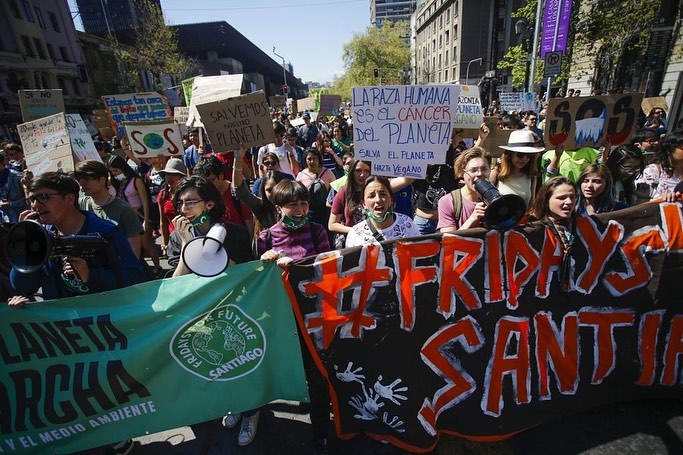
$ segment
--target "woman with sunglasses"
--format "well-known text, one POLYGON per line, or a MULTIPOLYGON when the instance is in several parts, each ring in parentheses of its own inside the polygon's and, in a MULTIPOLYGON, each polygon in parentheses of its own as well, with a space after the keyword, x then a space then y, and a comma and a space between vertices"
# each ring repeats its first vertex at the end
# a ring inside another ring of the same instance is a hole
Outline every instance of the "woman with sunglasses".
POLYGON ((612 177, 614 188, 614 194, 616 202, 623 204, 628 207, 637 204, 637 199, 635 181, 644 171, 644 160, 642 152, 635 146, 630 144, 624 144, 617 147, 610 152, 605 164, 608 168, 612 177))
POLYGON ((532 131, 528 130, 515 130, 510 135, 507 145, 499 147, 504 150, 499 163, 491 172, 489 180, 497 187, 501 195, 514 194, 523 198, 528 208, 532 205, 534 197, 538 172, 538 154, 544 151, 544 147, 536 146, 536 140, 532 131))
POLYGON ((254 183, 252 187, 252 194, 258 197, 260 195, 265 176, 269 171, 281 172, 286 179, 294 180, 295 178, 293 175, 283 172, 280 166, 279 158, 276 153, 270 152, 266 152, 263 157, 262 164, 264 169, 264 173, 262 177, 258 178, 254 183))

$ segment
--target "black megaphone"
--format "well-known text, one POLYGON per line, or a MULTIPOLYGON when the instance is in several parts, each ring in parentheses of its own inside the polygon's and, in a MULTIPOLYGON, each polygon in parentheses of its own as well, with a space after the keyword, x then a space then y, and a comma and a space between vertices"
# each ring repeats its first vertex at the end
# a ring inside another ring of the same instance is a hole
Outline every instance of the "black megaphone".
POLYGON ((474 185, 475 189, 487 204, 484 217, 484 220, 488 226, 494 229, 503 231, 511 228, 523 217, 526 210, 526 204, 523 198, 514 194, 501 195, 497 188, 489 181, 485 179, 478 179, 474 185))

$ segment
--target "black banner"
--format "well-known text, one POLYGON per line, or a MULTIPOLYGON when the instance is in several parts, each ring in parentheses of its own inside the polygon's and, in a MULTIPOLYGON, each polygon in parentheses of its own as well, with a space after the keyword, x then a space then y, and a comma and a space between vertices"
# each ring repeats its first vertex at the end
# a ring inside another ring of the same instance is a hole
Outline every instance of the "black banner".
POLYGON ((440 431, 479 441, 500 440, 552 418, 610 402, 655 396, 682 397, 680 357, 683 352, 683 310, 679 309, 683 287, 683 218, 680 204, 648 204, 595 217, 576 217, 569 291, 561 291, 559 278, 562 255, 560 242, 546 225, 537 222, 506 232, 472 230, 454 235, 436 235, 336 251, 307 259, 291 267, 285 277, 299 324, 319 366, 330 383, 337 433, 342 439, 363 432, 413 451, 428 451, 436 445, 440 431))

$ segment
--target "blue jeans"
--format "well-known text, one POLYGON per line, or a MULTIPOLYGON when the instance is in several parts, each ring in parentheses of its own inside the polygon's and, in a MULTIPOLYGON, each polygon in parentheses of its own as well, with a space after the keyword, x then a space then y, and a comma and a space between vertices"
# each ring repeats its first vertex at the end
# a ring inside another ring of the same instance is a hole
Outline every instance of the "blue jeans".
POLYGON ((426 235, 435 233, 438 221, 437 219, 427 219, 422 217, 418 215, 415 215, 413 220, 419 231, 421 235, 426 235))

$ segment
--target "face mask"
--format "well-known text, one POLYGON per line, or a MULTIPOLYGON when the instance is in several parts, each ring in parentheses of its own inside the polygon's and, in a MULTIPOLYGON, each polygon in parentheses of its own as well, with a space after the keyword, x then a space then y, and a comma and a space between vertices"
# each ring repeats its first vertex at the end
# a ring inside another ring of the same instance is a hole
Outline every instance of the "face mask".
POLYGON ((297 230, 303 226, 307 223, 309 219, 309 215, 307 213, 305 216, 298 220, 290 217, 286 215, 283 216, 282 222, 285 227, 291 230, 297 230))
POLYGON ((119 174, 113 177, 118 181, 122 181, 126 180, 126 178, 125 174, 119 174))
POLYGON ((385 222, 388 218, 388 217, 393 216, 393 208, 389 208, 383 215, 379 216, 367 209, 365 209, 365 215, 377 223, 381 223, 385 222))
POLYGON ((202 211, 199 216, 195 217, 192 222, 192 226, 197 226, 203 224, 209 220, 210 218, 206 211, 202 211))

